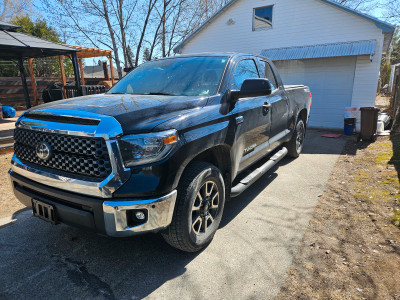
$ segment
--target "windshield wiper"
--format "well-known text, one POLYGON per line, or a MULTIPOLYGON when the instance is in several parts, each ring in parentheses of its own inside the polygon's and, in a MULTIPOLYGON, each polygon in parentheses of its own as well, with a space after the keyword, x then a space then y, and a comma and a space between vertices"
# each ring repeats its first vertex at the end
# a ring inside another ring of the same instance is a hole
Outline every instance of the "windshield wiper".
POLYGON ((175 96, 174 94, 159 92, 148 92, 150 93, 146 93, 146 95, 158 95, 171 96, 175 96))
POLYGON ((108 94, 125 94, 127 93, 119 92, 115 92, 111 93, 108 94))

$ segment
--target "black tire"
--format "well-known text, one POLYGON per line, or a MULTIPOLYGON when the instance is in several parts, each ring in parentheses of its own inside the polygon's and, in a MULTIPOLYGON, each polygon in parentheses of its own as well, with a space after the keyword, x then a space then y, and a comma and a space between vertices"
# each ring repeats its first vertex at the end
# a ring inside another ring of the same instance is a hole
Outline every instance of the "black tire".
POLYGON ((221 220, 225 202, 225 187, 223 178, 218 168, 209 163, 201 162, 195 162, 190 164, 182 175, 178 188, 177 198, 171 225, 161 234, 167 243, 176 248, 186 252, 196 252, 206 247, 212 240, 221 220), (209 192, 210 196, 204 196, 209 192), (199 201, 203 198, 203 202, 199 201))
POLYGON ((288 150, 288 156, 294 158, 298 158, 303 148, 304 141, 306 130, 306 128, 303 120, 299 118, 296 124, 291 140, 284 145, 288 150))

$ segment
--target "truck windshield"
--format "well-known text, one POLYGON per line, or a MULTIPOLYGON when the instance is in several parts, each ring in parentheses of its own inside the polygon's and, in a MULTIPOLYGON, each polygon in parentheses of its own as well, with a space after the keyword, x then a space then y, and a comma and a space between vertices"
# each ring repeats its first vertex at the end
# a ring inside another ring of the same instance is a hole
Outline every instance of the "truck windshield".
POLYGON ((148 62, 139 66, 128 74, 115 85, 108 93, 115 94, 163 95, 186 96, 208 96, 216 94, 221 78, 229 57, 221 57, 223 56, 213 57, 208 57, 188 57, 169 59, 148 62))

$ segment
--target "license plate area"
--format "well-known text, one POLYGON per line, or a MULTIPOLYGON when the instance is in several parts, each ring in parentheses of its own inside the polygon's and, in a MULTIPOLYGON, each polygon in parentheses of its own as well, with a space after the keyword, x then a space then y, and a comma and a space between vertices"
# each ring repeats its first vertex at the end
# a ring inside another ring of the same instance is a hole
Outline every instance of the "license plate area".
POLYGON ((32 199, 32 207, 34 216, 35 216, 45 221, 52 223, 53 225, 57 224, 57 221, 56 214, 54 206, 35 199, 32 199))

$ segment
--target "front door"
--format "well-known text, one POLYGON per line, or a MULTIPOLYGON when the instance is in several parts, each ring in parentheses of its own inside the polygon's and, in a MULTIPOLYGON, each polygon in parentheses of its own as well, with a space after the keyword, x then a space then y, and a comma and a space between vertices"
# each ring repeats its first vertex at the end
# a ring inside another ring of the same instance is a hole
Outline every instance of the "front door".
MULTIPOLYGON (((236 121, 238 130, 237 150, 241 152, 238 156, 241 154, 241 158, 238 171, 241 171, 264 155, 268 146, 268 142, 270 135, 271 114, 270 109, 266 107, 267 99, 264 95, 260 97, 243 98, 239 98, 236 104, 239 112, 236 117, 236 121)), ((232 76, 231 85, 231 90, 240 90, 241 86, 245 79, 255 78, 259 78, 259 73, 255 61, 251 58, 246 58, 237 62, 232 76)))

